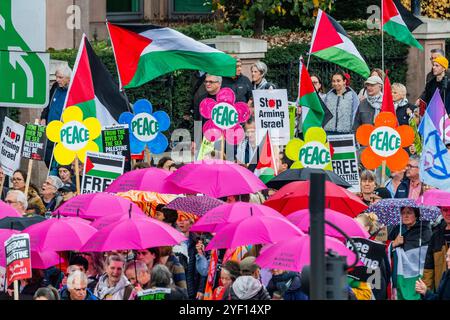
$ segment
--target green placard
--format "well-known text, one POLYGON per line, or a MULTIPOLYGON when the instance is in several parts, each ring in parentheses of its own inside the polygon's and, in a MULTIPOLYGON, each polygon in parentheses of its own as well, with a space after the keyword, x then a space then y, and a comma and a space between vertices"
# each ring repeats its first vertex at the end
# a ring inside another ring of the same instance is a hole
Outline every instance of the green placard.
POLYGON ((33 124, 27 124, 25 128, 25 132, 24 143, 22 151, 22 157, 28 159, 42 161, 44 160, 46 144, 46 138, 45 131, 47 127, 33 124))

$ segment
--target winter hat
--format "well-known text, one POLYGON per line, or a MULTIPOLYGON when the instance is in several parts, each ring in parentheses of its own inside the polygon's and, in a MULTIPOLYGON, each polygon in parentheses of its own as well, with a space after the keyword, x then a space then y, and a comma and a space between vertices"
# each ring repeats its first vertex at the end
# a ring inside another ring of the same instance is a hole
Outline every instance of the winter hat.
POLYGON ((365 82, 365 84, 378 84, 383 85, 383 80, 378 76, 370 76, 365 82))
POLYGON ((252 274, 257 270, 261 268, 255 263, 256 257, 252 256, 249 256, 241 260, 240 265, 240 271, 241 275, 250 275, 252 274))
POLYGON ((448 61, 444 56, 439 56, 437 57, 432 61, 437 63, 439 64, 443 67, 445 68, 443 69, 448 69, 449 62, 448 61))

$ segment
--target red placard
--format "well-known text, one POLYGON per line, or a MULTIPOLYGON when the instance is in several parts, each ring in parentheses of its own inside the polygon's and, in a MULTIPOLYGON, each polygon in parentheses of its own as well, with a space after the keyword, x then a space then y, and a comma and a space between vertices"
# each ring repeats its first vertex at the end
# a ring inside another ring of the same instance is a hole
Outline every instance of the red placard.
POLYGON ((6 261, 6 272, 7 286, 17 280, 24 279, 32 278, 30 242, 29 234, 15 234, 5 241, 6 261))

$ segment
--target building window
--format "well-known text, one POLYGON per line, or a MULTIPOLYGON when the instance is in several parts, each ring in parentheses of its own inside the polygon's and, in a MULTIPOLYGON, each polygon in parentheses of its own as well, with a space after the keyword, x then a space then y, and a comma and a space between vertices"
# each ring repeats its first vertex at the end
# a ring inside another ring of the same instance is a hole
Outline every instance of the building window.
POLYGON ((173 2, 173 9, 172 13, 175 14, 210 14, 212 10, 212 8, 211 1, 199 0, 172 0, 173 2))
POLYGON ((125 21, 135 21, 142 20, 144 15, 143 6, 143 0, 107 0, 106 4, 107 18, 110 21, 118 22, 125 21))

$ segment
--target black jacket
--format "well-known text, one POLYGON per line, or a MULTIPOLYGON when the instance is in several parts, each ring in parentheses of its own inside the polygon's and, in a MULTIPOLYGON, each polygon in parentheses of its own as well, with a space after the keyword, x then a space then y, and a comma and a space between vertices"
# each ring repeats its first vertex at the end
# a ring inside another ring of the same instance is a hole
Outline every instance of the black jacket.
POLYGON ((408 107, 412 112, 416 107, 415 106, 409 103, 406 104, 402 106, 398 106, 396 110, 396 116, 398 121, 398 125, 409 125, 409 114, 408 116, 407 111, 408 107))
MULTIPOLYGON (((402 225, 402 234, 404 238, 403 250, 407 251, 414 248, 419 248, 420 237, 422 240, 421 244, 423 246, 428 244, 431 238, 432 233, 431 232, 431 224, 427 221, 419 221, 419 219, 411 229, 407 230, 405 225, 402 225)), ((400 228, 399 224, 389 229, 388 237, 388 240, 395 240, 399 233, 400 228)))
POLYGON ((446 271, 443 275, 441 279, 436 293, 431 292, 433 291, 428 290, 423 298, 423 299, 428 300, 450 300, 450 271, 446 271))
POLYGON ((243 102, 247 103, 252 96, 252 84, 249 79, 249 78, 242 74, 235 78, 229 77, 223 77, 221 88, 228 88, 232 89, 235 94, 236 102, 243 102))
POLYGON ((438 89, 444 102, 447 114, 450 114, 450 79, 447 74, 442 81, 438 82, 435 76, 430 81, 426 83, 425 90, 420 98, 426 102, 428 106, 437 88, 438 89))
POLYGON ((48 104, 42 111, 41 114, 40 119, 43 120, 43 119, 47 121, 51 103, 52 103, 53 99, 53 97, 58 86, 58 84, 56 81, 52 86, 50 90, 48 104))
POLYGON ((267 290, 272 298, 275 291, 277 291, 282 294, 284 300, 308 300, 308 296, 302 291, 301 286, 301 280, 299 272, 286 272, 279 275, 273 275, 267 286, 267 290))

